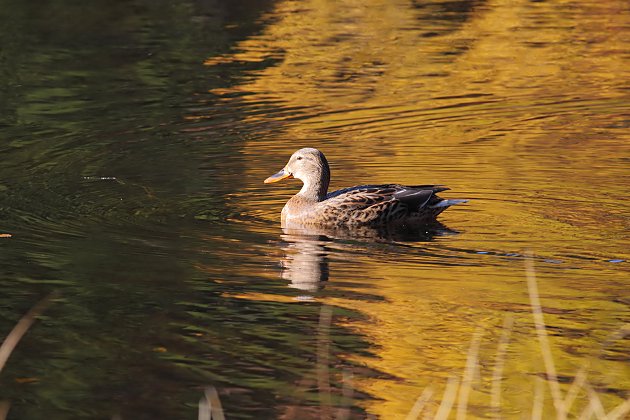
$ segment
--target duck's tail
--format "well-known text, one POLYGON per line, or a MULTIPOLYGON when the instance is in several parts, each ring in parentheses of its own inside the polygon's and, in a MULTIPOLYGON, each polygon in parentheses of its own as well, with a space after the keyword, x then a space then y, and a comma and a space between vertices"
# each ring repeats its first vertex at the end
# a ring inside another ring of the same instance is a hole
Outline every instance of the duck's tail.
POLYGON ((430 206, 430 208, 444 208, 449 207, 453 205, 460 204, 468 202, 468 200, 466 199, 444 199, 435 204, 430 206))

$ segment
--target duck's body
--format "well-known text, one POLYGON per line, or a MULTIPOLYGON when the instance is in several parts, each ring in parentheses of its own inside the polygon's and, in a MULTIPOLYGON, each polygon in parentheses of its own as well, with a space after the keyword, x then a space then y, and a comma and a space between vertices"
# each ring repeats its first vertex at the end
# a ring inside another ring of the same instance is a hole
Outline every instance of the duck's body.
POLYGON ((327 191, 330 178, 330 172, 327 160, 321 152, 312 148, 304 148, 294 153, 283 170, 265 180, 266 183, 275 182, 288 177, 295 177, 305 182, 300 192, 291 198, 283 208, 281 218, 283 227, 308 226, 318 226, 334 228, 345 227, 385 227, 416 226, 429 223, 448 207, 467 200, 444 200, 435 194, 449 188, 435 185, 405 186, 394 184, 356 186, 329 193, 327 191))
POLYGON ((416 186, 405 186, 393 184, 383 185, 366 185, 347 188, 330 193, 321 201, 311 200, 298 193, 287 202, 282 211, 282 226, 299 224, 308 225, 324 225, 332 227, 350 226, 370 226, 374 227, 406 225, 418 225, 435 220, 438 214, 454 203, 439 198, 435 193, 449 189, 444 187, 430 185, 416 186))

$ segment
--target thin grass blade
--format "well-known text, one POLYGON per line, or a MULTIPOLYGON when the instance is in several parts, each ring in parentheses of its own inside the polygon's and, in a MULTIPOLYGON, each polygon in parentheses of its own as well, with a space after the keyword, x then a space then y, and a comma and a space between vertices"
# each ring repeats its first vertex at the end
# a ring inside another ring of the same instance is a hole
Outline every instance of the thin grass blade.
POLYGON ((525 261, 526 273, 530 302, 536 330, 538 337, 551 393, 556 411, 557 419, 566 419, 567 414, 564 405, 564 399, 561 392, 553 359, 550 345, 546 329, 538 291, 536 276, 531 252, 529 252, 525 261))
POLYGON ((8 359, 22 338, 34 323, 37 317, 43 313, 49 305, 52 299, 58 295, 55 291, 41 300, 26 313, 18 322, 11 332, 7 336, 0 347, 0 372, 2 371, 8 359))

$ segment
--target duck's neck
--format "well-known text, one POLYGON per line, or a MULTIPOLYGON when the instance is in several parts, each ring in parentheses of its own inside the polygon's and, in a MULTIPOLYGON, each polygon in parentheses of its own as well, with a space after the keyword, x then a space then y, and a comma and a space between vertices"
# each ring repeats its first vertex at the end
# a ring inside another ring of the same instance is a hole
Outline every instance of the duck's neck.
POLYGON ((321 172, 313 176, 302 178, 303 184, 302 188, 297 195, 301 196, 304 199, 309 201, 320 202, 325 200, 330 180, 330 169, 326 166, 322 168, 321 172))

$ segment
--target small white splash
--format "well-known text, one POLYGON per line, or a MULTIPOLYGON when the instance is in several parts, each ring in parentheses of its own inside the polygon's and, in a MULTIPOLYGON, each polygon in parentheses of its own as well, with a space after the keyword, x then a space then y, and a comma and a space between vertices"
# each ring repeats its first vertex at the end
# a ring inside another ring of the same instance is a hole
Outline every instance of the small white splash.
POLYGON ((84 176, 83 179, 86 180, 117 180, 117 177, 111 176, 84 176))

